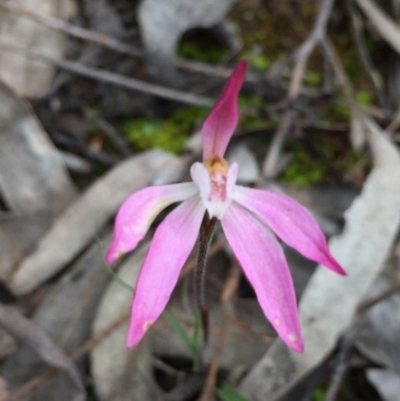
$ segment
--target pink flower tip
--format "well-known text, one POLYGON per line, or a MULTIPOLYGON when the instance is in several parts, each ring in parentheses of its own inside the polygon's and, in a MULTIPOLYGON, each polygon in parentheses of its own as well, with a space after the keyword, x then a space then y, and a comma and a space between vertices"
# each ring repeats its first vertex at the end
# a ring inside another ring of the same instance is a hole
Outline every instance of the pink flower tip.
POLYGON ((347 276, 347 273, 332 255, 330 252, 328 247, 326 243, 325 244, 326 249, 325 251, 325 255, 326 259, 325 260, 321 260, 320 263, 336 273, 342 276, 347 276))
POLYGON ((295 343, 291 344, 288 344, 292 349, 298 353, 303 353, 304 351, 304 344, 302 339, 301 339, 295 343))
POLYGON ((107 264, 111 264, 115 262, 118 259, 126 252, 122 251, 124 250, 118 249, 119 241, 116 240, 118 239, 114 239, 113 243, 112 243, 107 251, 105 258, 105 262, 106 260, 107 264))
POLYGON ((247 61, 241 60, 228 80, 219 97, 209 115, 204 122, 202 130, 203 138, 203 161, 215 155, 223 157, 232 136, 237 125, 239 117, 238 104, 238 98, 241 87, 245 77, 247 66, 247 61))

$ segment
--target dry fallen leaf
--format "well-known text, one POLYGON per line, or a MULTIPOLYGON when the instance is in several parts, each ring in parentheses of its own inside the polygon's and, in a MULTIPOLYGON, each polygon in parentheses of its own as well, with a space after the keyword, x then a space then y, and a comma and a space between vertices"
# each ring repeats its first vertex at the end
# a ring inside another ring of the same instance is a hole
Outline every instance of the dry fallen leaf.
MULTIPOLYGON (((355 344, 358 350, 369 359, 378 365, 396 371, 400 376, 400 345, 398 340, 400 329, 400 315, 398 312, 400 309, 400 295, 396 292, 381 300, 368 309, 361 317, 357 325, 358 329, 355 344)), ((375 281, 368 292, 368 296, 364 303, 367 304, 371 300, 379 299, 381 295, 393 290, 393 287, 398 286, 400 276, 397 272, 398 269, 397 260, 393 263, 389 263, 384 275, 375 281)))
POLYGON ((53 220, 53 216, 46 214, 35 216, 16 216, 12 215, 6 218, 0 219, 0 278, 7 281, 12 273, 12 269, 21 262, 26 255, 32 250, 41 237, 51 226, 53 220))
MULTIPOLYGON (((91 369, 97 394, 102 401, 115 401, 124 394, 128 397, 124 399, 129 399, 133 396, 141 400, 151 399, 154 393, 150 387, 154 387, 151 370, 151 358, 147 340, 142 342, 139 346, 130 351, 125 347, 125 339, 128 323, 128 318, 125 323, 119 326, 91 352, 91 369), (147 380, 142 380, 144 376, 147 380)), ((129 312, 132 299, 132 291, 117 281, 112 281, 102 297, 93 327, 94 336, 108 327, 120 316, 129 312)), ((122 265, 118 272, 119 277, 126 283, 134 287, 144 257, 149 246, 145 244, 138 248, 122 265)))
POLYGON ((50 365, 60 368, 68 372, 74 383, 77 388, 83 394, 85 393, 84 386, 80 378, 80 374, 74 365, 65 354, 42 329, 22 315, 16 309, 0 304, 0 326, 19 341, 21 343, 27 346, 43 360, 50 365))
POLYGON ((400 375, 397 373, 389 370, 383 369, 377 369, 368 369, 366 372, 367 377, 370 382, 377 390, 383 401, 398 401, 400 392, 400 375))
POLYGON ((11 401, 11 397, 8 391, 8 387, 6 381, 2 378, 0 376, 0 401, 11 401))
POLYGON ((75 187, 66 171, 63 161, 27 102, 20 99, 5 85, 0 82, 0 190, 6 204, 12 212, 18 215, 34 215, 38 213, 47 213, 55 215, 66 207, 76 195, 75 187))
POLYGON ((374 1, 368 0, 356 0, 356 2, 370 20, 374 27, 378 32, 388 43, 396 52, 400 53, 400 29, 397 23, 386 14, 380 7, 376 5, 374 1))
MULTIPOLYGON (((36 61, 27 56, 3 50, 0 55, 0 78, 11 87, 15 90, 17 94, 24 97, 35 98, 41 97, 45 95, 54 77, 56 69, 52 64, 36 61)), ((25 18, 9 12, 0 11, 0 39, 3 43, 28 46, 31 50, 39 51, 46 55, 58 58, 63 55, 66 42, 64 34, 45 27, 25 18)), ((18 4, 27 6, 31 9, 46 16, 59 18, 65 20, 71 16, 75 7, 72 0, 20 0, 18 4)))
MULTIPOLYGON (((109 278, 104 267, 103 255, 98 245, 94 243, 74 264, 70 272, 63 276, 62 280, 50 290, 33 316, 30 325, 46 333, 57 345, 57 350, 71 354, 85 342, 90 337, 92 320, 97 309, 99 299, 109 278)), ((40 375, 48 370, 48 366, 42 363, 38 357, 26 347, 22 347, 18 352, 6 361, 2 373, 9 383, 10 388, 14 391, 19 389, 33 378, 40 375)), ((54 375, 49 380, 45 380, 38 386, 31 388, 28 394, 30 400, 46 400, 69 401, 83 396, 81 389, 71 385, 71 379, 66 373, 61 371, 54 375)), ((68 358, 69 365, 74 367, 76 377, 84 373, 85 364, 79 359, 73 365, 68 358)), ((58 366, 53 360, 55 353, 50 353, 47 358, 51 364, 58 366)), ((109 241, 111 235, 106 235, 104 241, 109 241)))
POLYGON ((11 288, 18 295, 25 294, 34 289, 59 271, 77 255, 116 212, 121 203, 134 191, 142 187, 153 183, 158 184, 167 183, 178 179, 184 166, 185 161, 160 150, 153 150, 133 157, 120 164, 98 180, 74 203, 62 214, 57 218, 52 227, 40 241, 36 250, 29 255, 20 265, 11 282, 11 288))

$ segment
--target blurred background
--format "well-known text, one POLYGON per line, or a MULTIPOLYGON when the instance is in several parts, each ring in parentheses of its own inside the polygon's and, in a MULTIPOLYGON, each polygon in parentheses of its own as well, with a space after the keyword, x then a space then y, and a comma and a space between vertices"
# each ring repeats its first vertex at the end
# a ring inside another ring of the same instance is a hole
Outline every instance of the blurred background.
POLYGON ((278 401, 400 401, 400 285, 398 232, 400 215, 400 0, 0 0, 0 400, 175 401, 278 401), (330 241, 330 249, 349 274, 339 278, 285 247, 298 298, 306 351, 299 356, 286 348, 265 318, 219 227, 210 251, 206 281, 206 297, 211 316, 211 342, 203 349, 192 293, 192 271, 196 264, 196 249, 187 261, 166 312, 134 350, 126 350, 125 341, 132 291, 153 231, 171 207, 157 218, 140 247, 111 268, 104 263, 104 253, 111 240, 113 218, 122 202, 139 187, 189 180, 189 165, 201 158, 201 126, 235 65, 244 58, 250 66, 239 98, 240 122, 226 154, 228 161, 240 163, 239 184, 285 192, 310 209, 330 241))

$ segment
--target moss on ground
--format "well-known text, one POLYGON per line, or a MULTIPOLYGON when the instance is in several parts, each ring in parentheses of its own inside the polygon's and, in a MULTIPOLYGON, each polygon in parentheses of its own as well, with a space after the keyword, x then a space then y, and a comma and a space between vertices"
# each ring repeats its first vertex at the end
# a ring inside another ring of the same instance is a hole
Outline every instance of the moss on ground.
POLYGON ((121 129, 127 141, 140 150, 144 150, 154 148, 160 148, 175 153, 180 153, 184 150, 188 136, 201 122, 205 117, 209 111, 207 108, 199 107, 186 107, 177 110, 164 120, 160 119, 140 118, 128 120, 123 123, 121 129))

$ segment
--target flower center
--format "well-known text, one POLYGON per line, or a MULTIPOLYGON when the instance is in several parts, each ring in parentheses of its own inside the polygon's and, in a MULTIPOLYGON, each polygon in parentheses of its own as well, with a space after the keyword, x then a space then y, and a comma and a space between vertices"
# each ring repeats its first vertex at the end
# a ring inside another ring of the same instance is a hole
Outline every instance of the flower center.
POLYGON ((216 155, 213 155, 202 163, 198 162, 194 163, 191 169, 191 176, 196 186, 198 187, 201 198, 208 212, 210 218, 214 217, 221 219, 231 203, 238 172, 238 165, 234 162, 230 167, 226 160, 216 155))
POLYGON ((209 174, 211 189, 207 200, 210 202, 225 202, 227 199, 227 192, 226 188, 227 178, 229 167, 228 162, 224 159, 216 155, 215 155, 203 162, 209 174))

